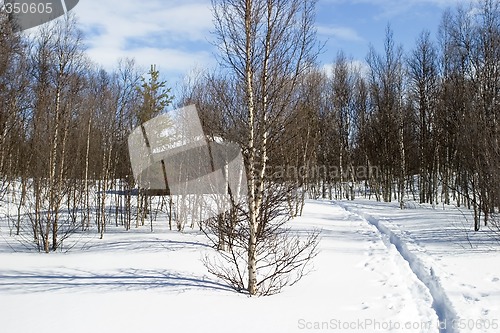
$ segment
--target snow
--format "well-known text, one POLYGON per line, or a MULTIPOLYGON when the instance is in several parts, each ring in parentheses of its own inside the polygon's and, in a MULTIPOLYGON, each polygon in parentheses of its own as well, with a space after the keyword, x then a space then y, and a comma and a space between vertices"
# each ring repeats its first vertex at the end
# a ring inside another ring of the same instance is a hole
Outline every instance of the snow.
POLYGON ((289 222, 294 231, 301 233, 316 228, 321 228, 320 252, 314 260, 313 270, 298 283, 275 296, 256 298, 234 292, 221 281, 209 275, 201 260, 206 255, 215 253, 201 232, 189 229, 182 233, 167 230, 167 222, 159 219, 150 233, 148 225, 128 232, 110 225, 102 240, 96 236, 74 235, 79 240, 76 246, 66 252, 43 254, 21 251, 14 253, 12 248, 23 250, 9 235, 5 220, 0 222, 0 321, 2 332, 104 331, 109 332, 406 332, 497 332, 500 320, 500 247, 489 231, 475 233, 470 231, 469 212, 450 207, 432 209, 428 206, 415 205, 409 209, 399 210, 396 203, 385 203, 359 199, 352 201, 307 201, 303 215, 289 222))
POLYGON ((435 313, 438 317, 440 323, 444 323, 441 329, 444 332, 456 332, 459 330, 453 325, 446 325, 446 323, 452 323, 458 320, 457 315, 440 282, 439 278, 435 275, 433 267, 426 267, 417 255, 417 252, 410 251, 406 245, 397 234, 376 218, 370 215, 357 210, 353 209, 346 205, 340 204, 344 209, 352 212, 361 217, 369 223, 377 228, 381 234, 385 237, 386 243, 395 247, 402 258, 406 260, 414 276, 426 287, 420 286, 421 293, 417 292, 416 295, 425 294, 427 290, 430 294, 432 301, 431 307, 434 309, 435 313))
POLYGON ((500 247, 498 241, 499 233, 486 227, 480 232, 473 232, 471 212, 451 206, 446 206, 436 209, 426 205, 412 209, 399 210, 396 203, 390 205, 371 201, 358 200, 349 205, 350 209, 363 212, 392 233, 395 241, 401 245, 402 251, 416 260, 417 271, 427 283, 428 287, 435 290, 438 311, 446 312, 442 315, 448 318, 445 332, 499 332, 500 312, 500 285, 499 281, 500 269, 497 263, 500 262, 500 247))

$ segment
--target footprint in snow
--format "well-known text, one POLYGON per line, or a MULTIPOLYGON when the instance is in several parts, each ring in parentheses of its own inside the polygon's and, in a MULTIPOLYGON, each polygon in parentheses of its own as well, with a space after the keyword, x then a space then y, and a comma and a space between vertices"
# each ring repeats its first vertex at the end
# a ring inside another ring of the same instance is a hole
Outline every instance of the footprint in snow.
POLYGON ((479 300, 478 298, 473 296, 464 294, 463 296, 465 300, 469 303, 478 302, 479 300))
POLYGON ((466 284, 462 283, 461 285, 462 287, 466 287, 472 289, 477 289, 477 287, 469 284, 466 284))
POLYGON ((500 281, 500 279, 498 277, 494 277, 492 280, 492 282, 496 282, 500 281))

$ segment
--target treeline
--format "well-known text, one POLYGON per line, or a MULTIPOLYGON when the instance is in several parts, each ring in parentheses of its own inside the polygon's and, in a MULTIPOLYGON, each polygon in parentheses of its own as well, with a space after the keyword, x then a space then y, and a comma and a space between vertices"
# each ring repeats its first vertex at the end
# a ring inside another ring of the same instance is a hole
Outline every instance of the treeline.
MULTIPOLYGON (((256 82, 258 99, 271 100, 276 104, 261 111, 256 103, 259 126, 265 127, 266 136, 258 139, 257 147, 265 140, 267 158, 266 179, 294 185, 287 198, 294 215, 300 212, 305 191, 314 197, 333 198, 354 198, 355 190, 383 201, 398 200, 402 209, 408 196, 422 203, 463 205, 474 210, 476 231, 500 208, 500 154, 499 150, 500 84, 500 3, 496 0, 484 0, 444 11, 436 39, 424 30, 417 39, 412 50, 403 50, 394 39, 391 28, 387 27, 384 49, 380 52, 372 48, 366 58, 367 67, 356 65, 343 52, 338 53, 331 71, 314 66, 288 82, 276 79, 272 90, 263 89, 256 82), (294 84, 299 79, 299 88, 289 92, 285 86, 294 84), (280 109, 280 99, 288 101, 286 110, 280 109), (290 93, 273 96, 274 91, 290 93)), ((214 73, 201 75, 193 81, 183 97, 183 103, 197 103, 207 133, 248 146, 247 120, 233 109, 245 108, 248 101, 238 78, 238 63, 233 61, 214 73)), ((227 51, 229 59, 239 51, 227 51)), ((292 63, 277 70, 288 70, 292 63)))
MULTIPOLYGON (((243 150, 252 197, 264 206, 253 214, 266 222, 278 209, 273 202, 285 202, 291 215, 300 214, 305 196, 353 199, 357 192, 384 201, 398 200, 402 208, 408 195, 424 203, 457 203, 474 209, 476 231, 499 211, 500 203, 499 149, 500 83, 500 1, 484 0, 479 4, 459 7, 445 11, 436 40, 426 31, 419 36, 412 50, 403 50, 394 39, 391 29, 387 29, 384 49, 380 52, 372 48, 366 58, 367 67, 356 65, 340 51, 330 71, 317 66, 315 36, 312 29, 296 34, 298 40, 288 40, 281 33, 287 30, 286 2, 278 1, 276 6, 283 18, 271 34, 248 38, 260 38, 252 50, 241 51, 246 38, 231 34, 232 24, 221 25, 226 17, 220 16, 219 36, 233 38, 234 49, 226 49, 226 67, 201 75, 180 90, 177 105, 196 104, 207 135, 214 140, 220 138, 240 144, 243 150), (275 191, 277 184, 287 191, 275 191), (249 54, 263 54, 252 59, 249 54)), ((109 223, 130 228, 133 222, 138 226, 153 218, 151 198, 140 191, 135 193, 127 146, 128 135, 132 129, 165 110, 172 98, 153 67, 147 82, 132 60, 122 60, 114 71, 105 71, 89 60, 85 53, 84 38, 73 16, 48 24, 31 36, 13 33, 9 21, 0 13, 0 194, 4 200, 15 204, 18 213, 12 215, 13 231, 30 239, 43 251, 56 250, 67 235, 76 230, 96 226, 101 237, 109 223)), ((169 212, 172 224, 172 199, 161 198, 155 203, 169 212)), ((312 27, 312 13, 307 13, 303 26, 312 27)))
MULTIPOLYGON (((11 24, 3 15, 0 19, 0 193, 3 199, 17 205, 17 212, 12 220, 14 232, 35 243, 39 249, 48 252, 59 247, 64 238, 79 228, 84 229, 97 225, 98 232, 102 235, 106 225, 112 222, 129 228, 132 220, 143 225, 147 202, 141 198, 131 198, 131 190, 134 186, 128 154, 127 139, 131 130, 137 126, 144 115, 145 94, 160 92, 162 85, 153 87, 158 91, 145 91, 148 84, 132 59, 120 61, 116 70, 111 72, 101 69, 86 56, 83 37, 75 18, 71 16, 45 25, 35 34, 27 36, 12 32, 11 24), (109 202, 115 202, 111 208, 109 202)), ((152 78, 158 81, 157 72, 152 68, 152 78)))

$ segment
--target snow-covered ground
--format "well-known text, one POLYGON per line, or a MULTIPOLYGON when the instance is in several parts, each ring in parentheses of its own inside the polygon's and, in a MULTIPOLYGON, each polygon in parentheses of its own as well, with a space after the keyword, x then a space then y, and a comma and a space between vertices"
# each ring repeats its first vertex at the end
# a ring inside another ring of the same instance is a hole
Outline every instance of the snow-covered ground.
POLYGON ((399 210, 396 205, 358 199, 354 201, 307 201, 303 216, 290 221, 296 231, 322 228, 319 254, 314 260, 314 269, 297 284, 274 296, 253 298, 234 292, 223 283, 208 274, 200 259, 215 251, 208 246, 204 235, 196 231, 181 233, 166 230, 166 221, 158 221, 152 234, 148 228, 125 231, 110 226, 103 240, 83 238, 70 252, 48 254, 13 252, 10 246, 15 244, 6 234, 5 225, 0 227, 0 322, 2 332, 256 332, 500 332, 500 244, 486 233, 471 233, 467 216, 455 208, 439 209, 416 205, 409 209, 399 210))

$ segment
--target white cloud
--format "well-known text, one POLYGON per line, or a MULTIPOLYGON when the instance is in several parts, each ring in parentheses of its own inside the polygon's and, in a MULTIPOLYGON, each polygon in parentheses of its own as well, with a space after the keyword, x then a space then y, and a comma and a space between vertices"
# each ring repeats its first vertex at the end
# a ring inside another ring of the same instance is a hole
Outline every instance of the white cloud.
POLYGON ((317 29, 318 34, 324 36, 342 40, 359 42, 364 40, 354 29, 347 27, 337 27, 323 26, 319 25, 317 29))
MULTIPOLYGON (((362 76, 367 77, 369 73, 370 69, 369 66, 366 61, 362 60, 352 59, 348 61, 349 69, 354 72, 359 72, 362 76)), ((321 67, 323 71, 328 77, 332 77, 335 65, 335 63, 329 63, 325 64, 321 67)))
POLYGON ((383 19, 394 17, 403 13, 411 11, 415 6, 422 5, 429 5, 436 6, 440 8, 452 7, 460 3, 464 3, 464 0, 320 0, 320 2, 336 5, 335 4, 347 3, 352 4, 368 4, 377 7, 381 8, 381 13, 378 14, 376 18, 383 19))
POLYGON ((106 68, 113 68, 121 57, 133 57, 139 65, 148 68, 150 64, 157 64, 161 70, 178 73, 185 72, 197 65, 211 65, 213 61, 207 49, 209 34, 212 24, 209 1, 151 0, 142 2, 129 0, 107 0, 105 1, 80 1, 74 12, 78 17, 82 28, 86 33, 86 39, 88 47, 88 53, 94 61, 106 68), (192 46, 198 44, 204 44, 201 51, 193 50, 192 46), (184 46, 190 42, 191 47, 184 46), (133 40, 134 44, 129 43, 133 40))
POLYGON ((187 73, 193 68, 211 66, 216 64, 208 52, 187 52, 171 48, 160 48, 142 47, 135 49, 127 50, 112 48, 97 48, 89 49, 87 52, 92 59, 106 68, 115 68, 119 58, 135 58, 136 62, 142 69, 147 70, 151 64, 156 64, 161 73, 175 76, 174 79, 180 79, 182 75, 187 73))
POLYGON ((387 7, 394 6, 400 4, 413 5, 422 4, 426 4, 435 5, 441 7, 453 6, 454 5, 463 2, 463 0, 408 0, 404 1, 398 0, 319 0, 322 2, 334 4, 345 3, 347 2, 352 4, 356 4, 361 3, 375 5, 373 6, 387 7))

